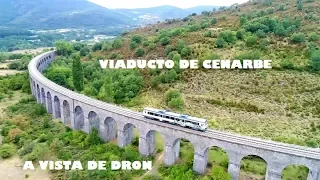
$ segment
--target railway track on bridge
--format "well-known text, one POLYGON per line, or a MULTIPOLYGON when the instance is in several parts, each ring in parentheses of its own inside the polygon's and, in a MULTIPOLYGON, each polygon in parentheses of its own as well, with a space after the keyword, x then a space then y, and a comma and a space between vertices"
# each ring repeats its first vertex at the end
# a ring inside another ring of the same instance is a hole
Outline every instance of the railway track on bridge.
POLYGON ((302 157, 311 158, 320 160, 320 149, 310 148, 294 145, 271 141, 272 140, 265 140, 258 138, 243 136, 231 133, 218 131, 211 129, 207 130, 206 132, 202 132, 189 129, 157 121, 150 120, 143 117, 142 113, 129 110, 120 106, 113 105, 94 99, 70 90, 56 84, 52 82, 41 74, 37 68, 37 64, 45 54, 42 54, 33 59, 29 64, 29 73, 35 78, 43 85, 58 93, 63 94, 73 99, 75 99, 91 106, 96 107, 100 109, 107 110, 113 113, 122 115, 129 118, 133 118, 137 120, 146 122, 147 123, 165 127, 181 131, 191 134, 195 134, 206 138, 210 138, 234 143, 272 151, 286 154, 290 154, 302 157))

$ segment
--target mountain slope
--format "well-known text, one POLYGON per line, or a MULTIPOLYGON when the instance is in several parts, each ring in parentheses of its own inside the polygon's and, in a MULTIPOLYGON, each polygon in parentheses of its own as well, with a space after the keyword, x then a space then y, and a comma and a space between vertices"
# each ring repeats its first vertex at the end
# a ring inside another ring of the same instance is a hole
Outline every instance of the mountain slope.
POLYGON ((1 13, 0 18, 1 19, 0 23, 2 23, 5 25, 36 28, 60 28, 90 26, 101 26, 126 25, 132 22, 129 17, 125 16, 124 14, 120 14, 113 10, 107 9, 92 3, 85 0, 71 0, 73 1, 55 0, 50 2, 42 0, 32 0, 27 2, 18 0, 13 0, 9 2, 1 2, 1 7, 5 8, 9 12, 8 16, 1 13))
POLYGON ((53 0, 49 2, 45 0, 31 0, 27 1, 17 0, 0 0, 0 24, 3 26, 9 26, 26 28, 37 29, 73 28, 86 27, 88 28, 93 27, 126 26, 150 23, 167 19, 178 18, 182 18, 194 12, 199 14, 204 9, 213 9, 213 6, 198 7, 190 9, 182 9, 172 6, 162 6, 150 8, 132 9, 109 9, 95 4, 86 0, 72 0, 68 1, 60 0, 53 0))

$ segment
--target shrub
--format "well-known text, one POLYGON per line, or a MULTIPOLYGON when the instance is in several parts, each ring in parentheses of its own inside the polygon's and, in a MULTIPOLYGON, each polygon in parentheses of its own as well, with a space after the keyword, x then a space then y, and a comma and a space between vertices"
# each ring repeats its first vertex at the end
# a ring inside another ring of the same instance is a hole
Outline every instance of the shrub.
POLYGON ((156 44, 154 43, 150 43, 148 46, 148 50, 152 50, 156 48, 156 44))
POLYGON ((167 103, 173 99, 176 98, 180 98, 181 96, 181 92, 180 94, 179 90, 173 89, 169 89, 165 94, 165 99, 166 103, 167 103))
POLYGON ((27 154, 31 153, 33 150, 35 146, 35 143, 30 140, 26 140, 28 141, 25 141, 23 147, 20 149, 19 149, 18 153, 20 157, 22 157, 26 155, 27 154))
POLYGON ((143 38, 139 35, 134 35, 131 40, 131 41, 136 43, 139 44, 141 43, 142 39, 143 38))
POLYGON ((213 25, 217 24, 217 19, 215 18, 214 17, 211 21, 212 26, 213 25))
POLYGON ((211 37, 212 36, 212 32, 211 31, 207 31, 204 33, 204 37, 211 37))
POLYGON ((147 47, 148 45, 149 47, 149 40, 148 42, 147 40, 143 42, 143 46, 147 47))
POLYGON ((255 45, 257 42, 257 38, 258 40, 257 36, 253 35, 251 36, 249 36, 246 41, 246 45, 250 47, 251 46, 255 45))
POLYGON ((186 57, 190 55, 192 51, 190 47, 188 46, 184 47, 181 51, 181 55, 182 57, 186 57))
POLYGON ((225 42, 230 43, 234 43, 232 42, 236 41, 236 37, 234 33, 235 32, 233 32, 229 30, 225 30, 227 31, 222 31, 224 32, 219 33, 218 38, 222 38, 225 42))
POLYGON ((138 44, 137 43, 133 41, 133 42, 130 43, 130 49, 132 50, 137 48, 138 46, 138 44))
POLYGON ((164 37, 160 39, 160 41, 161 45, 165 46, 169 44, 170 43, 170 39, 168 37, 164 37))
POLYGON ((49 152, 49 148, 46 143, 42 143, 40 144, 36 144, 31 153, 24 156, 23 160, 26 161, 34 161, 40 159, 41 159, 49 152))
POLYGON ((302 33, 294 33, 291 37, 291 41, 294 43, 301 43, 305 42, 305 38, 306 38, 304 34, 302 33))
POLYGON ((11 157, 16 151, 16 149, 14 145, 10 144, 4 144, 0 146, 0 157, 4 159, 11 157))
POLYGON ((90 50, 87 46, 83 48, 80 50, 80 56, 87 56, 85 55, 89 54, 90 50))
POLYGON ((227 173, 222 167, 216 166, 215 166, 212 171, 212 176, 213 180, 231 180, 231 178, 230 174, 227 173))
POLYGON ((184 100, 180 97, 176 98, 171 99, 168 103, 168 106, 171 108, 178 109, 182 110, 184 106, 184 100))
POLYGON ((145 53, 145 51, 143 49, 139 48, 136 52, 137 57, 140 57, 144 55, 145 53))
POLYGON ((167 55, 174 50, 174 47, 172 45, 168 45, 168 47, 167 45, 164 51, 165 55, 165 56, 169 56, 167 55))
POLYGON ((223 48, 224 47, 226 43, 223 38, 218 38, 215 43, 217 48, 223 48))
POLYGON ((237 39, 242 40, 244 36, 244 32, 245 34, 244 30, 238 30, 236 34, 237 39))
POLYGON ((312 67, 314 70, 319 71, 320 69, 320 50, 316 50, 318 51, 313 52, 311 58, 311 63, 312 67))
POLYGON ((309 34, 308 40, 314 42, 318 41, 320 39, 319 35, 318 35, 314 32, 313 32, 309 34))
POLYGON ((8 134, 8 136, 13 143, 15 143, 19 142, 19 140, 23 134, 24 132, 18 128, 13 128, 15 129, 11 129, 8 134))

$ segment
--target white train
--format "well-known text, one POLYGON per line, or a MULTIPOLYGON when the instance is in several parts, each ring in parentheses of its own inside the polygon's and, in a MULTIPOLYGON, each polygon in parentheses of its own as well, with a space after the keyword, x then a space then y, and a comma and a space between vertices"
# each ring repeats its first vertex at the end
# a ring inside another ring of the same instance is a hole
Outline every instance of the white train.
POLYGON ((187 115, 180 114, 172 112, 165 110, 160 110, 152 108, 144 108, 143 113, 144 117, 151 119, 157 120, 162 122, 166 122, 184 127, 188 127, 193 129, 202 131, 206 131, 208 126, 207 120, 205 119, 198 118, 187 115))

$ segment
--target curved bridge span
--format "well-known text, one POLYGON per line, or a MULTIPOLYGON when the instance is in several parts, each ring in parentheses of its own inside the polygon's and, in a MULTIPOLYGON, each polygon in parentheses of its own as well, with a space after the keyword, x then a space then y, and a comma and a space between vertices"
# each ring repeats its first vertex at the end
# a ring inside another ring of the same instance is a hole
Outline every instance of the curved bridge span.
POLYGON ((55 59, 56 52, 52 51, 40 55, 31 60, 28 67, 32 93, 36 98, 38 103, 43 104, 46 108, 48 113, 53 114, 54 118, 61 118, 63 123, 70 126, 74 129, 81 130, 87 133, 94 127, 98 129, 100 137, 107 142, 117 138, 119 147, 123 147, 129 144, 133 139, 134 135, 133 131, 135 126, 139 132, 139 151, 141 155, 147 156, 155 152, 155 131, 159 132, 164 138, 165 142, 164 153, 164 163, 171 166, 179 158, 180 144, 180 139, 187 139, 194 145, 194 157, 193 170, 201 174, 206 172, 208 157, 208 150, 212 147, 218 147, 223 149, 227 154, 229 158, 228 172, 231 174, 233 180, 239 179, 241 159, 249 155, 253 155, 258 156, 265 160, 267 164, 266 180, 281 180, 282 172, 288 165, 302 165, 309 168, 308 180, 320 180, 320 150, 270 141, 223 132, 209 130, 206 132, 201 132, 188 129, 173 125, 145 119, 140 112, 136 112, 117 106, 106 103, 83 95, 67 89, 52 82, 42 75, 43 70, 55 59))

